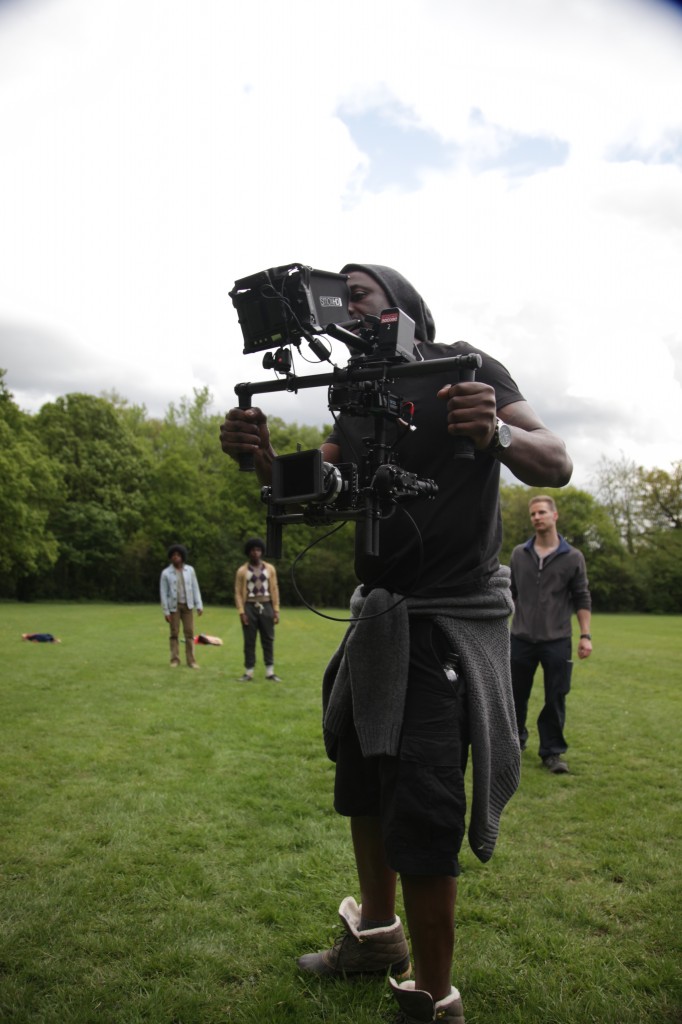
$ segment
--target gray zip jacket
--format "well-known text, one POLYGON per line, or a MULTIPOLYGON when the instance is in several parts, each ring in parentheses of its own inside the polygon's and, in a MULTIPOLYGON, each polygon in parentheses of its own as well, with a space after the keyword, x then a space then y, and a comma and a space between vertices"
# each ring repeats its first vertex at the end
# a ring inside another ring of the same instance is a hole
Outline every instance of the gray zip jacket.
POLYGON ((510 562, 512 575, 511 588, 515 609, 511 630, 513 636, 532 642, 544 642, 571 638, 571 615, 581 609, 591 609, 591 599, 584 557, 580 551, 570 545, 562 536, 557 550, 544 558, 541 564, 534 547, 534 537, 514 548, 510 562))

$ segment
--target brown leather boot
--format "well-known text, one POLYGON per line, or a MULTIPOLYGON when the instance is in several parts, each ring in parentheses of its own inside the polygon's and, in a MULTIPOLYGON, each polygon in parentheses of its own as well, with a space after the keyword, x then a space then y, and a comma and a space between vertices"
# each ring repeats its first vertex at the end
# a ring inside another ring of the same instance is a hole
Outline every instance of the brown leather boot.
POLYGON ((341 977, 364 974, 390 974, 403 978, 408 977, 411 969, 408 946, 400 918, 396 916, 395 921, 389 926, 359 931, 361 911, 353 897, 346 897, 339 906, 339 915, 345 931, 335 942, 332 948, 315 954, 307 954, 299 958, 298 965, 301 970, 322 976, 341 977))
POLYGON ((443 1024, 465 1024, 462 1003, 458 990, 452 986, 450 995, 435 1002, 428 992, 415 989, 413 981, 407 981, 397 984, 391 977, 390 982, 391 988, 400 1008, 400 1013, 394 1024, 432 1024, 432 1022, 443 1022, 443 1024))

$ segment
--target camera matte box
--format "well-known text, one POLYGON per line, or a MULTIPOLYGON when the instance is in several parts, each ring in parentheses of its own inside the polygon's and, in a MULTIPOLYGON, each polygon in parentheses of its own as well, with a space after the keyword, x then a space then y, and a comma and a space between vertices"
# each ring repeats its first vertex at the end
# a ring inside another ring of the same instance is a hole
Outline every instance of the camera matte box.
POLYGON ((276 457, 272 463, 271 491, 273 501, 279 504, 302 503, 322 498, 324 494, 324 476, 322 452, 317 448, 276 457))

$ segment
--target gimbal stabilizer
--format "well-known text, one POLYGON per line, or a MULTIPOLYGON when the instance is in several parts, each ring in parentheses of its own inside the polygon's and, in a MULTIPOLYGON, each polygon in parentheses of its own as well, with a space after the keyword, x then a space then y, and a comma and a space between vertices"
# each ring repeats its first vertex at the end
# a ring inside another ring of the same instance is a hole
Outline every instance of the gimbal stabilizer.
MULTIPOLYGON (((481 365, 481 356, 472 354, 412 363, 349 366, 329 373, 237 385, 235 389, 241 409, 251 408, 253 395, 325 386, 329 387, 329 408, 353 415, 373 413, 375 438, 366 442, 367 452, 360 467, 350 463, 336 466, 323 462, 321 450, 315 450, 280 456, 274 460, 272 486, 263 488, 263 499, 267 504, 267 552, 273 559, 281 556, 282 525, 329 522, 365 519, 364 545, 367 554, 377 555, 379 546, 379 521, 390 513, 395 502, 411 497, 436 495, 437 487, 433 481, 423 480, 399 467, 386 441, 386 423, 401 417, 401 400, 386 389, 393 380, 451 371, 454 382, 474 379, 475 369, 481 365), (286 508, 292 505, 300 506, 296 511, 286 508)), ((468 439, 459 439, 453 445, 455 458, 473 458, 473 446, 468 439)), ((240 469, 253 470, 253 457, 242 455, 240 469)))
MULTIPOLYGON (((329 409, 353 416, 372 417, 375 437, 363 439, 365 450, 359 463, 332 464, 324 461, 320 450, 305 451, 277 457, 273 460, 271 485, 263 488, 262 497, 267 506, 267 550, 270 557, 281 557, 282 526, 297 523, 317 524, 347 520, 364 521, 364 549, 369 556, 379 554, 379 523, 393 513, 397 502, 414 497, 434 497, 438 485, 400 467, 392 447, 387 443, 387 422, 395 421, 407 428, 401 398, 388 389, 398 379, 447 372, 454 383, 474 379, 475 369, 481 365, 481 357, 476 353, 433 360, 417 360, 414 343, 414 321, 398 308, 385 309, 379 317, 366 318, 370 328, 361 328, 362 321, 348 321, 346 275, 329 274, 296 264, 269 270, 237 282, 231 296, 240 318, 247 353, 266 348, 277 348, 274 357, 267 352, 263 365, 286 375, 280 380, 238 384, 235 388, 241 410, 251 408, 254 395, 327 386, 329 409), (320 359, 329 355, 317 335, 326 334, 346 342, 355 354, 344 369, 334 367, 332 372, 299 377, 291 373, 291 357, 285 346, 306 339, 320 359), (335 320, 320 327, 320 321, 327 311, 333 311, 335 320)), ((453 441, 454 458, 474 458, 473 444, 467 437, 453 441)), ((243 454, 239 460, 242 471, 254 470, 253 457, 243 454)))

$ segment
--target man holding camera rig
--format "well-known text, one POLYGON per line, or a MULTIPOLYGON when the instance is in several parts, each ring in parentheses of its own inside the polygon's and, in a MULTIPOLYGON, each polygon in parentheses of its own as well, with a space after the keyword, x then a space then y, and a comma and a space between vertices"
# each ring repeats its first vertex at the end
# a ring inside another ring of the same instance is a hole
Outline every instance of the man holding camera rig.
MULTIPOLYGON (((387 972, 405 1024, 441 1020, 463 1024, 462 1001, 451 980, 459 852, 465 832, 464 770, 471 745, 474 783, 468 835, 473 850, 483 862, 492 856, 502 810, 518 784, 520 754, 510 679, 508 617, 512 609, 508 570, 500 567, 499 462, 504 463, 524 484, 561 487, 569 481, 573 466, 562 441, 543 426, 502 364, 484 354, 475 381, 455 383, 441 372, 399 381, 402 398, 416 431, 396 421, 389 428, 402 467, 437 482, 436 498, 417 497, 380 522, 379 555, 368 555, 356 529, 356 573, 361 583, 351 602, 353 621, 325 673, 323 691, 325 746, 336 766, 335 809, 349 818, 362 903, 346 896, 338 909, 345 932, 329 951, 301 956, 298 966, 307 973, 335 977, 387 972), (400 981, 410 974, 409 949, 394 903, 399 873, 415 965, 414 981, 400 981), (469 437, 476 451, 473 459, 454 458, 454 439, 469 437)), ((415 320, 415 338, 421 359, 436 359, 475 351, 465 343, 436 345, 434 320, 420 295, 402 275, 386 266, 349 264, 341 271, 348 274, 350 317, 376 316, 395 305, 415 320)), ((260 483, 269 483, 273 458, 266 415, 258 408, 230 410, 221 428, 222 449, 230 456, 253 455, 260 483)), ((327 463, 358 462, 372 426, 368 419, 340 414, 322 452, 327 463)))

